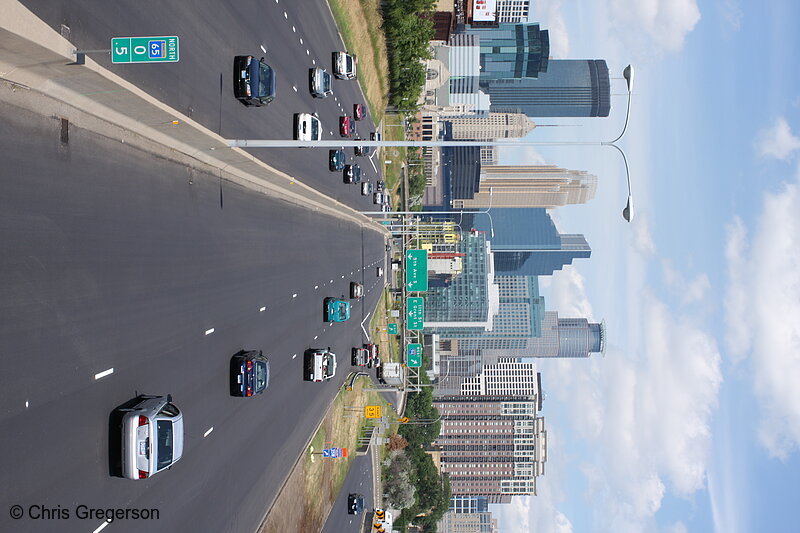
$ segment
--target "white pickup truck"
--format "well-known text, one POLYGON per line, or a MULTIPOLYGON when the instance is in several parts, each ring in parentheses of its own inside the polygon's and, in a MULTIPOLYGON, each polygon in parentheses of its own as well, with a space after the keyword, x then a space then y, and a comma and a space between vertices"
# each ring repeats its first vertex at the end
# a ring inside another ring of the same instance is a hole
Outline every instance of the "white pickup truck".
POLYGON ((311 348, 305 351, 304 358, 304 377, 305 381, 320 382, 328 380, 335 376, 337 366, 336 355, 327 348, 311 348))
POLYGON ((338 79, 345 79, 349 80, 356 79, 357 57, 344 51, 338 51, 333 53, 333 74, 338 79))

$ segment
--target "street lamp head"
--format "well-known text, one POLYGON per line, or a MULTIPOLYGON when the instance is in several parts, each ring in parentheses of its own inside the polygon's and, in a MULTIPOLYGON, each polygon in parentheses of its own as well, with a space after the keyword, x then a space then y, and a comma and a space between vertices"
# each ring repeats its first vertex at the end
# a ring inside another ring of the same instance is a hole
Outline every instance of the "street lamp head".
POLYGON ((622 212, 623 217, 627 222, 631 221, 634 215, 633 204, 632 196, 630 194, 628 197, 627 203, 625 207, 622 212))
POLYGON ((629 94, 633 90, 634 72, 633 66, 629 64, 629 65, 624 68, 623 72, 623 76, 626 81, 629 94))

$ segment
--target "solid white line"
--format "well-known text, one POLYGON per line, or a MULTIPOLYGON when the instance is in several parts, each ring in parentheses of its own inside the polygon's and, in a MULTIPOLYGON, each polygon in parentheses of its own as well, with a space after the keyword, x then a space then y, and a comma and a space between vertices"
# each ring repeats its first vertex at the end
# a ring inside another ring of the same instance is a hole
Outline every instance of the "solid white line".
POLYGON ((102 372, 95 374, 94 378, 97 380, 104 377, 114 373, 114 369, 113 367, 111 368, 106 370, 102 372))
POLYGON ((265 48, 263 44, 262 43, 261 48, 264 53, 267 53, 267 49, 265 48))
POLYGON ((206 336, 214 332, 215 330, 215 328, 211 328, 207 330, 206 329, 205 334, 206 336))
POLYGON ((203 436, 204 438, 208 436, 214 429, 214 427, 212 426, 205 432, 203 436))
POLYGON ((361 327, 368 342, 371 342, 370 337, 367 331, 364 327, 364 323, 369 317, 371 313, 368 313, 362 321, 361 323, 361 327))
POLYGON ((104 521, 101 525, 94 530, 93 533, 98 533, 101 531, 111 523, 110 521, 104 521))
POLYGON ((259 311, 262 312, 264 312, 266 309, 266 307, 264 306, 262 306, 259 311))

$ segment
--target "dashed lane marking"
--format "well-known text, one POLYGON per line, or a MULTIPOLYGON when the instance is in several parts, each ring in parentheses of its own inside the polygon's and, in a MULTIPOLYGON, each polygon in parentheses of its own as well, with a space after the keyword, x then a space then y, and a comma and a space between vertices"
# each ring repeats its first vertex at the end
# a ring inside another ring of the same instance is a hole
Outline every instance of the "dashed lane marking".
POLYGON ((114 373, 114 369, 113 367, 99 373, 95 374, 94 379, 97 380, 114 373))

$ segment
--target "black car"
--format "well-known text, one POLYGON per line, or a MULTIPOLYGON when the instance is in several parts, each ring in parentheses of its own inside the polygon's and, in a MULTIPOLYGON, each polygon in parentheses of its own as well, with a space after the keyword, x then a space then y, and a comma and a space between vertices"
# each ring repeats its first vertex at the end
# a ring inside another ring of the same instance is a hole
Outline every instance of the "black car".
POLYGON ((376 183, 376 191, 379 192, 383 192, 385 189, 385 181, 383 180, 378 180, 376 183))
MULTIPOLYGON (((357 146, 354 148, 354 152, 356 156, 368 156, 371 154, 372 148, 373 147, 367 146, 357 146)), ((355 140, 363 140, 359 138, 358 138, 355 140)))
POLYGON ((233 83, 235 97, 247 106, 265 106, 274 100, 276 93, 276 77, 273 69, 264 62, 264 58, 257 59, 253 56, 234 56, 233 83))
POLYGON ((250 397, 263 392, 269 386, 270 370, 270 364, 268 358, 263 355, 261 351, 246 351, 242 350, 232 357, 230 365, 230 393, 234 396, 250 397))
POLYGON ((365 504, 364 503, 364 498, 363 494, 355 493, 350 493, 348 496, 348 514, 352 514, 356 515, 363 512, 365 504))
POLYGON ((340 171, 344 168, 346 160, 346 155, 344 150, 339 149, 335 150, 329 150, 329 171, 340 171))
POLYGON ((361 182, 361 178, 362 172, 360 168, 357 164, 345 164, 343 171, 343 179, 344 183, 357 184, 361 182))

